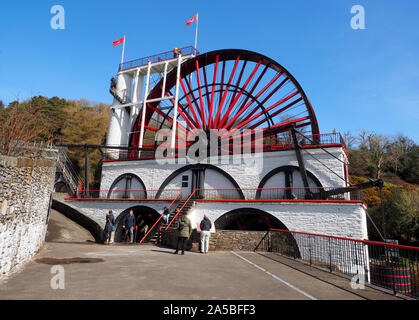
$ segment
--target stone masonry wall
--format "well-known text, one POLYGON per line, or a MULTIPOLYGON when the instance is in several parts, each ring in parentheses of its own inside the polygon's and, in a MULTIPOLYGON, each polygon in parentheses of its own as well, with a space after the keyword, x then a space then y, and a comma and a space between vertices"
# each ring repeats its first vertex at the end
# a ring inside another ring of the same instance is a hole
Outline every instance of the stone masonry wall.
POLYGON ((44 242, 47 227, 50 198, 53 190, 55 175, 55 161, 52 159, 40 159, 18 158, 4 156, 0 155, 0 276, 7 274, 12 270, 29 259, 40 249, 44 242))
MULTIPOLYGON (((238 231, 218 230, 214 233, 211 233, 209 244, 209 251, 224 251, 228 250, 243 251, 254 251, 266 233, 266 231, 238 231)), ((187 249, 196 252, 200 251, 200 234, 194 230, 188 242, 187 249)), ((165 236, 165 245, 171 248, 176 248, 177 242, 177 235, 175 231, 170 231, 165 236)))

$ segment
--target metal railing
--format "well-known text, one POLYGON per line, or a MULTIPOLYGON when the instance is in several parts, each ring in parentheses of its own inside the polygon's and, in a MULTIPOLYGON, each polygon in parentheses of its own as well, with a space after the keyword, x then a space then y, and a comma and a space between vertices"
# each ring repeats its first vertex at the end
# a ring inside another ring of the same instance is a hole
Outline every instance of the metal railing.
MULTIPOLYGON (((364 201, 362 191, 354 187, 349 187, 350 191, 342 191, 342 194, 326 195, 329 190, 349 189, 342 187, 312 187, 308 188, 302 187, 283 187, 281 188, 222 188, 206 189, 196 188, 189 196, 185 195, 189 200, 193 195, 199 200, 228 201, 283 201, 301 200, 324 201, 364 201)), ((181 189, 120 189, 98 190, 86 190, 80 189, 81 199, 100 199, 104 200, 108 199, 117 200, 151 200, 155 199, 166 200, 172 200, 176 198, 178 193, 181 189)), ((66 198, 70 200, 75 198, 66 198)))
POLYGON ((177 198, 178 194, 183 189, 126 189, 94 190, 84 190, 82 188, 79 192, 82 196, 79 198, 64 198, 67 200, 85 200, 89 199, 106 200, 168 200, 172 200, 177 198))
MULTIPOLYGON (((141 244, 147 237, 150 233, 159 223, 163 217, 163 215, 160 215, 160 217, 158 219, 148 231, 143 237, 140 241, 139 243, 141 244)), ((177 196, 170 204, 167 208, 170 209, 173 204, 180 199, 180 197, 182 193, 182 191, 180 191, 177 196)))
MULTIPOLYGON (((239 152, 242 153, 268 152, 286 150, 292 150, 294 147, 292 137, 283 136, 285 137, 265 137, 260 140, 251 142, 251 148, 239 148, 239 152)), ((305 136, 297 135, 298 143, 304 148, 312 148, 330 146, 336 146, 340 145, 346 148, 345 143, 340 133, 329 133, 325 134, 309 135, 305 136)), ((142 146, 150 149, 146 151, 126 150, 110 151, 106 152, 104 161, 144 160, 155 159, 155 144, 150 144, 142 146)), ((179 157, 179 153, 183 158, 185 154, 183 149, 186 148, 194 143, 194 141, 188 141, 188 145, 181 145, 182 149, 178 146, 176 147, 175 158, 179 157)), ((232 155, 234 150, 232 145, 226 147, 232 155)), ((226 154, 227 150, 219 151, 219 154, 226 154)))
POLYGON ((74 168, 70 160, 67 155, 67 148, 63 147, 57 147, 58 151, 58 155, 57 166, 62 175, 63 178, 70 188, 73 194, 76 195, 79 190, 80 181, 83 184, 83 180, 74 168))
POLYGON ((339 189, 343 189, 345 187, 312 187, 308 188, 302 187, 290 187, 288 188, 285 187, 281 188, 246 188, 242 189, 236 188, 201 189, 199 189, 200 199, 213 200, 322 200, 349 201, 347 200, 356 201, 364 201, 362 192, 355 187, 351 188, 351 191, 347 191, 336 195, 326 195, 327 191, 339 189))
MULTIPOLYGON (((339 132, 330 133, 309 135, 302 136, 297 134, 297 139, 300 145, 304 146, 329 145, 336 145, 340 144, 346 147, 344 140, 342 136, 339 132)), ((294 147, 292 136, 279 136, 277 137, 271 137, 273 138, 264 139, 264 143, 274 148, 294 147)))
MULTIPOLYGON (((152 63, 161 62, 166 60, 173 59, 177 58, 177 56, 173 51, 168 51, 150 56, 145 57, 125 62, 119 65, 119 71, 125 70, 145 65, 147 65, 149 60, 152 63)), ((199 51, 192 46, 188 46, 179 49, 181 52, 182 56, 193 55, 198 55, 199 51)))
POLYGON ((181 207, 168 224, 165 229, 165 230, 169 230, 168 229, 174 221, 175 221, 179 214, 183 210, 186 205, 194 196, 198 189, 195 189, 190 195, 181 207))
POLYGON ((276 229, 271 229, 266 233, 254 251, 264 251, 292 258, 317 267, 325 268, 330 271, 352 277, 353 281, 367 283, 390 290, 394 293, 399 293, 419 298, 419 248, 371 241, 301 232, 276 229))

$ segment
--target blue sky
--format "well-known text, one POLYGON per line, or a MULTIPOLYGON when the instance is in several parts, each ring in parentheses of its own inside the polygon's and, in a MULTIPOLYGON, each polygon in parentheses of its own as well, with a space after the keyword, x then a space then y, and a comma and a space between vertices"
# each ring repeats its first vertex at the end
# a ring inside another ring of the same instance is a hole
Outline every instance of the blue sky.
POLYGON ((383 134, 405 134, 419 143, 419 2, 415 0, 318 0, 268 1, 264 0, 158 1, 69 1, 20 1, 2 1, 0 15, 0 97, 6 104, 16 99, 23 100, 35 95, 56 96, 71 99, 83 98, 99 102, 112 103, 112 98, 108 92, 110 77, 116 73, 121 56, 121 46, 113 47, 111 42, 127 35, 125 61, 193 44, 195 32, 194 25, 186 27, 184 23, 199 11, 198 49, 203 52, 227 48, 240 48, 259 52, 274 59, 290 71, 302 86, 313 106, 318 119, 321 132, 346 131, 358 132, 361 128, 383 134), (353 30, 350 25, 352 15, 349 9, 357 3, 365 8, 366 30, 353 30), (50 28, 51 8, 56 3, 65 8, 65 30, 54 30, 50 28))

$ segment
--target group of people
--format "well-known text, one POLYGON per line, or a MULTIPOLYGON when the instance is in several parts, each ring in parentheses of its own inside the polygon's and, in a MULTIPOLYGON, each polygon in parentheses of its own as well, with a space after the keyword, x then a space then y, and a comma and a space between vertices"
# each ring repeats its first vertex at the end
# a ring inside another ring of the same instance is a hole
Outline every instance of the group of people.
MULTIPOLYGON (((178 239, 176 249, 174 254, 178 254, 179 251, 184 254, 189 239, 192 233, 193 228, 190 220, 186 214, 181 214, 178 221, 179 222, 177 232, 178 239)), ((205 214, 199 225, 200 231, 200 253, 208 253, 211 228, 212 224, 207 215, 205 214)), ((136 226, 136 219, 131 208, 128 215, 123 218, 122 223, 123 232, 127 241, 129 236, 129 242, 134 243, 134 230, 136 226)), ((104 243, 109 245, 112 240, 112 234, 115 230, 115 219, 112 210, 110 210, 106 216, 106 221, 104 230, 105 232, 104 243)), ((170 219, 170 210, 166 207, 163 212, 162 217, 164 221, 168 224, 170 219)), ((148 230, 148 226, 146 223, 142 230, 145 235, 148 230)), ((179 209, 177 209, 176 214, 180 214, 179 209)))
MULTIPOLYGON (((192 225, 190 220, 186 214, 184 214, 179 218, 178 235, 178 240, 176 249, 174 254, 178 254, 181 249, 181 254, 184 254, 188 241, 192 233, 192 225)), ((204 217, 200 223, 200 227, 201 231, 200 236, 200 253, 208 253, 210 236, 210 232, 212 224, 207 215, 205 213, 204 217)))
MULTIPOLYGON (((134 243, 134 230, 136 226, 136 219, 132 209, 128 212, 130 213, 124 217, 122 223, 123 233, 127 242, 134 243)), ((110 210, 106 216, 106 221, 104 231, 105 231, 104 244, 110 244, 112 236, 112 234, 115 230, 115 219, 112 210, 110 210)), ((148 224, 143 227, 143 232, 147 232, 148 228, 148 224)))

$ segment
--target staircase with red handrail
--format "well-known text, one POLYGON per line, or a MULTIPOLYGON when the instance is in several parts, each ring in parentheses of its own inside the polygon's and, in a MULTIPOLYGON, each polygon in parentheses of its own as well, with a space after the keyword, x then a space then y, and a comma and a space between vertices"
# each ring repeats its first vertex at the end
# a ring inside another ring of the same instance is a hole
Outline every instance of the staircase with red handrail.
POLYGON ((168 231, 177 229, 178 225, 177 220, 178 222, 178 214, 187 214, 192 207, 195 199, 194 195, 198 189, 195 189, 191 194, 186 200, 180 200, 176 208, 170 215, 169 219, 169 223, 164 222, 160 223, 159 229, 150 240, 150 242, 158 243, 162 244, 163 235, 168 231))
MULTIPOLYGON (((150 233, 151 232, 156 229, 158 225, 160 229, 163 224, 159 222, 162 220, 163 215, 160 215, 160 216, 157 220, 153 225, 143 237, 140 242, 140 244, 144 242, 144 241, 150 233)), ((180 191, 179 193, 173 201, 172 201, 168 207, 168 209, 177 201, 179 201, 179 199, 183 191, 180 191)), ((160 232, 155 232, 153 236, 150 240, 150 242, 154 242, 158 239, 155 239, 157 234, 157 238, 160 232)))

